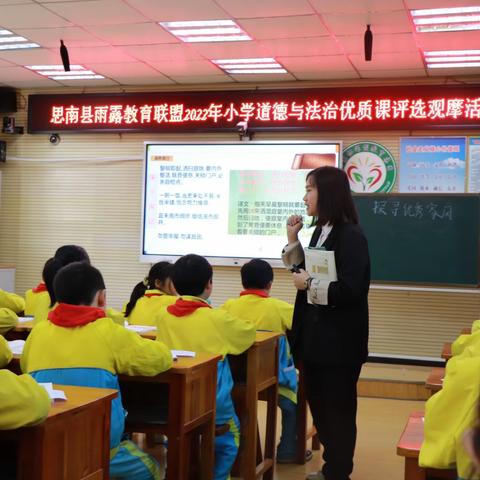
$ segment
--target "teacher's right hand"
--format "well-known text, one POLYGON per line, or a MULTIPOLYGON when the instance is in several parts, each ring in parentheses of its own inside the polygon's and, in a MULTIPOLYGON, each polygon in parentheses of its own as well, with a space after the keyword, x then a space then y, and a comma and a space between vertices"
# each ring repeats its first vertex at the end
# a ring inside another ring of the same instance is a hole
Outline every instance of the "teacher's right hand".
POLYGON ((298 240, 298 232, 302 229, 303 225, 303 217, 299 215, 291 215, 287 220, 287 236, 289 244, 294 243, 298 240))

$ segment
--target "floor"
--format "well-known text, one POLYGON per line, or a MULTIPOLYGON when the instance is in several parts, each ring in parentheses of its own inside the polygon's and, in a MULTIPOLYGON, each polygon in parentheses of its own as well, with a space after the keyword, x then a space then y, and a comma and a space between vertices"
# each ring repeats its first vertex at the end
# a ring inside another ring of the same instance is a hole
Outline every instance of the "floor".
MULTIPOLYGON (((411 411, 424 409, 424 402, 414 401, 368 398, 359 398, 359 404, 357 422, 358 431, 354 470, 351 480, 403 480, 403 459, 396 455, 396 444, 402 432, 411 411)), ((304 480, 305 474, 317 470, 321 465, 321 452, 314 452, 313 460, 304 465, 277 465, 275 480, 304 480)))
MULTIPOLYGON (((420 401, 399 400, 372 398, 359 398, 357 422, 358 431, 354 470, 351 480, 403 480, 403 459, 396 455, 396 444, 404 428, 410 412, 424 409, 424 402, 420 401)), ((311 461, 304 465, 277 465, 276 470, 275 480, 303 480, 306 474, 319 469, 321 465, 321 452, 316 451, 311 461)), ((264 425, 265 413, 264 402, 259 402, 259 422, 264 425)), ((165 451, 161 448, 156 448, 152 453, 165 462, 165 451)), ((281 424, 277 424, 277 435, 281 424)), ((278 411, 278 421, 280 418, 280 411, 278 411)))

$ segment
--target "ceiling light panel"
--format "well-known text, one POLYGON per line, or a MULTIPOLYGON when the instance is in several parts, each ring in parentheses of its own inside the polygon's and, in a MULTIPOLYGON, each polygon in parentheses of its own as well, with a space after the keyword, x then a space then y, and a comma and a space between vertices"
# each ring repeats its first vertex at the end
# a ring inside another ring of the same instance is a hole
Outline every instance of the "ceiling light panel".
POLYGON ((226 59, 212 60, 213 63, 226 72, 230 74, 245 74, 260 73, 264 74, 273 73, 277 74, 280 73, 288 73, 288 71, 279 63, 273 58, 266 57, 268 58, 248 58, 226 59))
POLYGON ((472 7, 441 8, 431 9, 411 10, 410 12, 417 32, 423 33, 428 32, 463 31, 475 30, 480 29, 480 7, 472 7))
POLYGON ((208 20, 206 21, 191 21, 159 22, 159 24, 183 42, 218 42, 241 41, 248 41, 253 39, 236 23, 232 20, 208 20))
POLYGON ((10 50, 17 49, 34 48, 38 48, 39 46, 38 44, 31 42, 26 38, 22 36, 16 35, 15 33, 0 27, 0 50, 10 50))
POLYGON ((441 51, 425 51, 424 54, 426 64, 428 68, 453 68, 478 67, 480 64, 480 50, 455 50, 447 51, 443 50, 441 51))
POLYGON ((91 70, 87 69, 81 65, 70 65, 71 71, 65 72, 63 65, 34 65, 32 66, 26 66, 26 68, 54 80, 68 80, 95 79, 103 79, 104 77, 91 70))

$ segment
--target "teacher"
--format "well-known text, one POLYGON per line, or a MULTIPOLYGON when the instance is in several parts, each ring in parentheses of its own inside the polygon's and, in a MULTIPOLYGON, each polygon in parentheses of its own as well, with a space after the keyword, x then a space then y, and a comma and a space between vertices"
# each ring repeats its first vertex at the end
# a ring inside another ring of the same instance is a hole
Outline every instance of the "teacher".
POLYGON ((323 456, 324 464, 321 471, 308 475, 308 480, 348 480, 353 468, 353 460, 356 438, 357 383, 362 365, 368 357, 368 294, 370 282, 370 263, 367 241, 358 223, 358 215, 353 201, 347 176, 344 171, 334 167, 324 166, 309 172, 306 179, 306 193, 303 199, 306 206, 307 215, 312 216, 315 229, 310 241, 310 247, 320 247, 334 252, 337 280, 331 281, 312 278, 304 269, 304 251, 297 236, 303 225, 302 216, 291 215, 287 221, 288 244, 282 252, 282 259, 286 267, 298 272, 293 274, 293 282, 297 290, 292 329, 289 338, 296 365, 301 365, 305 381, 307 398, 319 439, 324 448, 323 456))

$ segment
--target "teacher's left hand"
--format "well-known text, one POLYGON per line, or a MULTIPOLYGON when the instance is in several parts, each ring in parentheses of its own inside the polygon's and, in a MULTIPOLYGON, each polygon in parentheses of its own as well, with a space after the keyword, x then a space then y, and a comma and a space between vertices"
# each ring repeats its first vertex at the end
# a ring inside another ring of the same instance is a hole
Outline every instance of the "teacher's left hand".
POLYGON ((292 275, 294 286, 299 290, 305 290, 307 287, 307 281, 310 277, 310 275, 304 269, 300 269, 300 273, 293 273, 292 275))

